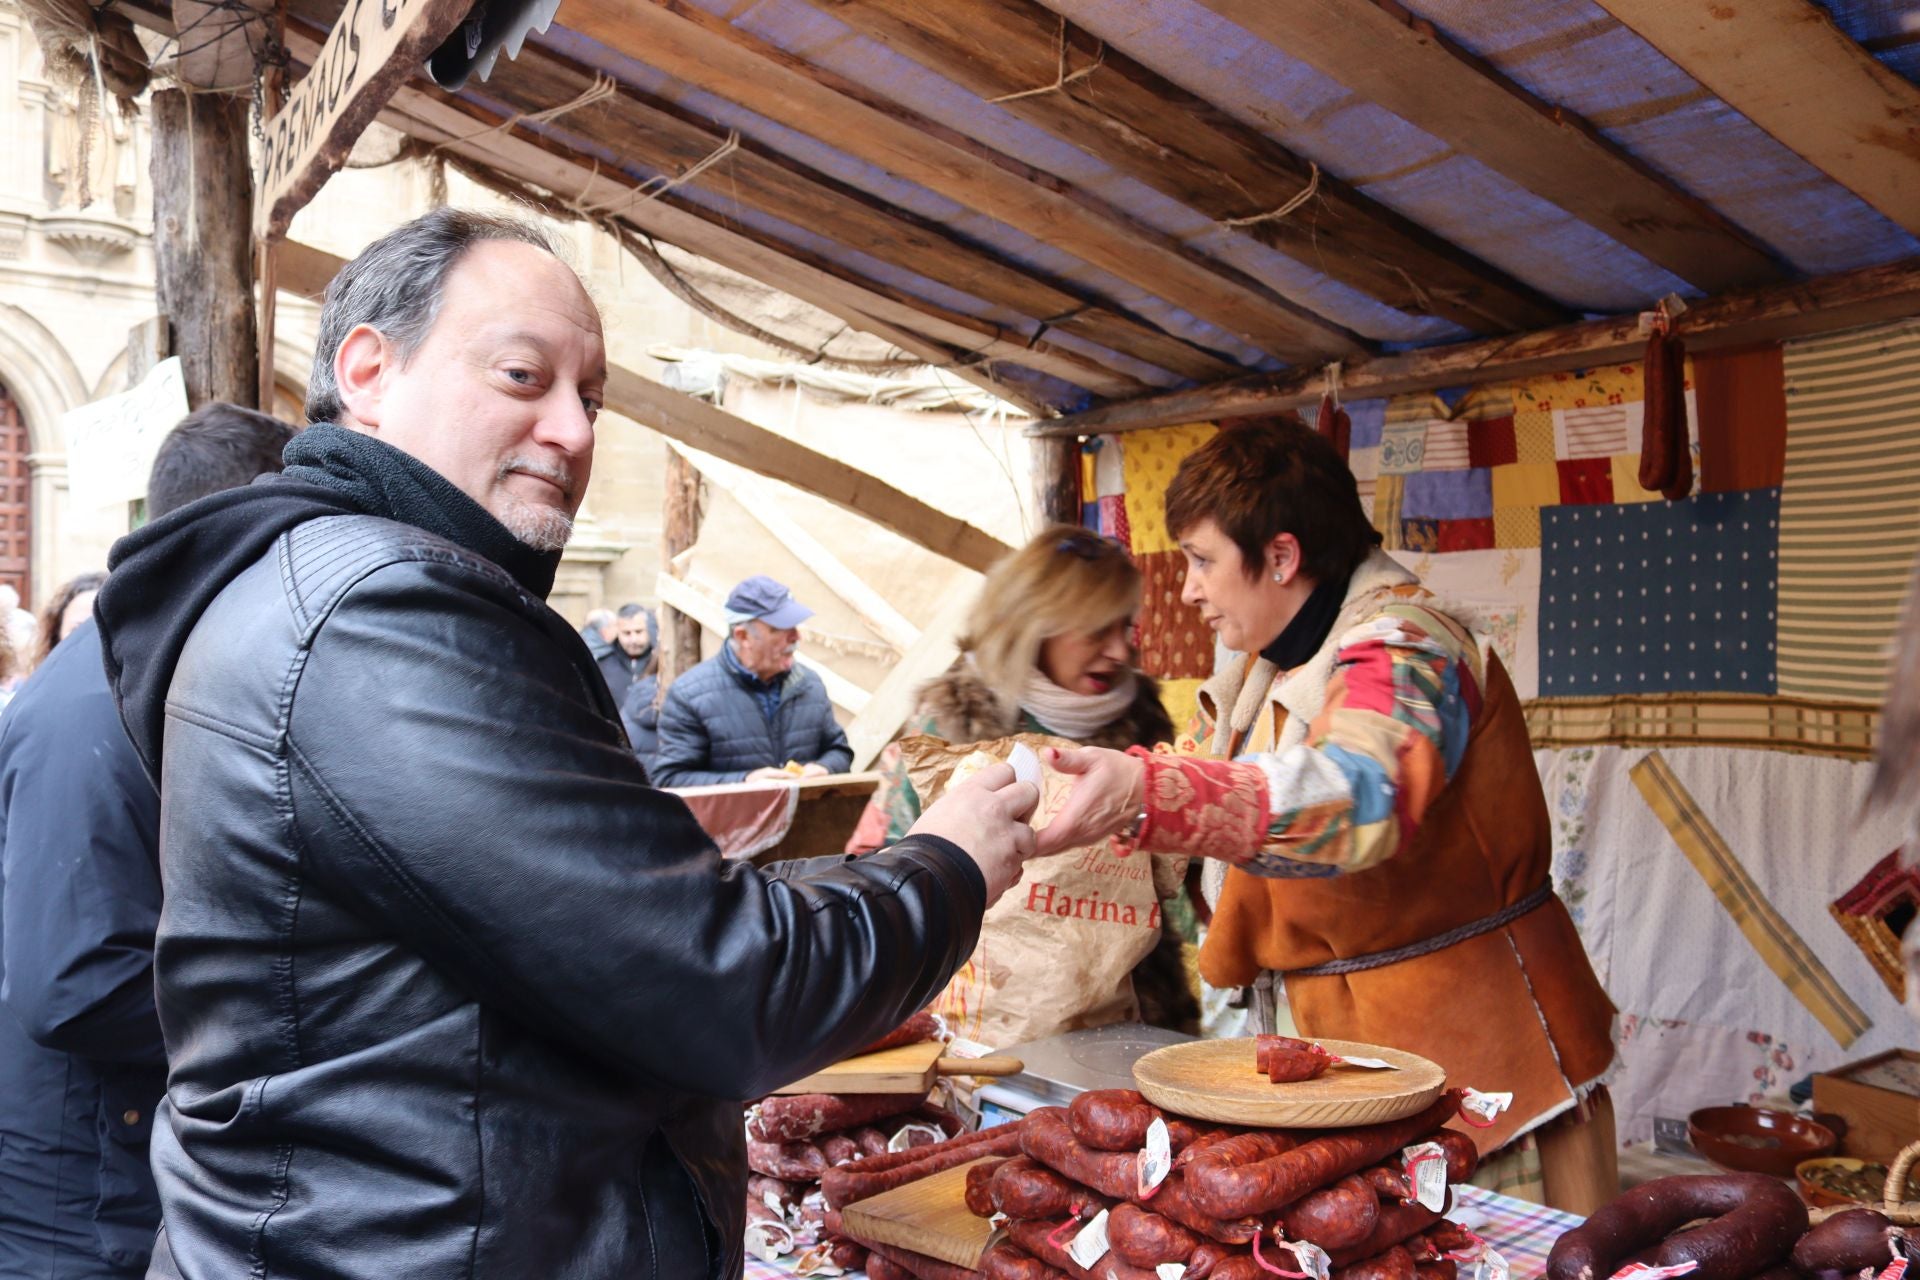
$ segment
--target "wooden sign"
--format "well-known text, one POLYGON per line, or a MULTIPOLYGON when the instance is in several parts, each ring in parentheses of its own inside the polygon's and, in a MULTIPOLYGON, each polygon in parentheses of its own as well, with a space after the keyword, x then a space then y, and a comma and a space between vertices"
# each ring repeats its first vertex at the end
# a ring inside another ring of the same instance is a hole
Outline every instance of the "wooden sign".
POLYGON ((295 213, 311 200, 330 175, 343 165, 355 141, 397 90, 423 66, 428 56, 465 19, 475 0, 350 0, 307 73, 293 88, 283 108, 266 123, 261 170, 256 186, 256 237, 268 241, 282 239, 295 213))

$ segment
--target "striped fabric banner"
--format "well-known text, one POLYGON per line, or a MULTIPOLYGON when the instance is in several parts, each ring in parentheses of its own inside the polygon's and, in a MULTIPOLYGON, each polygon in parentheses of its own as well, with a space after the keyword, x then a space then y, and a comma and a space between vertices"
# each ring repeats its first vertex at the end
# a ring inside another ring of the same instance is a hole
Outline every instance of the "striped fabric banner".
POLYGON ((1866 761, 1873 759, 1879 724, 1879 709, 1861 704, 1741 694, 1666 693, 1590 698, 1549 698, 1526 701, 1523 706, 1533 747, 1558 749, 1599 745, 1690 747, 1708 746, 1780 751, 1866 761))
POLYGON ((1920 425, 1920 319, 1785 345, 1784 357, 1788 421, 1779 549, 1778 688, 1782 695, 1878 703, 1883 698, 1887 650, 1897 622, 1915 549, 1920 543, 1920 451, 1913 442, 1920 425))
POLYGON ((1757 885, 1656 749, 1630 768, 1630 775, 1643 798, 1765 963, 1844 1049, 1873 1025, 1869 1017, 1848 995, 1839 982, 1760 891, 1757 885))

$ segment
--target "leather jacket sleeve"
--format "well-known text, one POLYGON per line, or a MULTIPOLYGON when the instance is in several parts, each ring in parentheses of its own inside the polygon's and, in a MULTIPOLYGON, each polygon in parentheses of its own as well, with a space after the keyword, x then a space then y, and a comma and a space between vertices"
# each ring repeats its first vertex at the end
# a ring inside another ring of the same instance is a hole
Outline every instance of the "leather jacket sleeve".
POLYGON ((584 682, 597 674, 567 658, 560 621, 544 627, 507 586, 456 565, 410 562, 383 567, 352 588, 319 629, 292 695, 287 747, 293 820, 310 872, 346 903, 465 984, 482 1003, 654 1085, 726 1099, 749 1099, 867 1044, 926 1003, 973 949, 984 905, 984 883, 973 861, 949 842, 921 837, 864 859, 814 861, 781 878, 721 858, 680 799, 643 785, 641 771, 584 682))

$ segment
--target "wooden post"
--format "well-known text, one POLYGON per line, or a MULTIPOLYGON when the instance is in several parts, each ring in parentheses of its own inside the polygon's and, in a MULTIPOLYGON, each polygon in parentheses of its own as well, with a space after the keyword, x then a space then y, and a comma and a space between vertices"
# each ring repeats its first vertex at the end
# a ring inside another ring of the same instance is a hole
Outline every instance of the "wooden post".
POLYGON ((252 251, 252 174, 248 152, 249 108, 247 101, 229 95, 168 89, 152 95, 154 220, 158 310, 173 325, 174 349, 181 356, 190 408, 217 400, 258 408, 260 387, 252 251))
MULTIPOLYGON (((667 445, 662 545, 663 574, 679 578, 678 560, 697 540, 701 523, 701 477, 696 467, 674 449, 667 445)), ((674 679, 701 660, 701 623, 661 599, 658 606, 661 652, 659 696, 663 697, 674 679)))
POLYGON ((1035 512, 1041 523, 1061 522, 1079 525, 1082 521, 1081 498, 1080 447, 1077 439, 1070 437, 1034 437, 1035 452, 1033 474, 1035 512))

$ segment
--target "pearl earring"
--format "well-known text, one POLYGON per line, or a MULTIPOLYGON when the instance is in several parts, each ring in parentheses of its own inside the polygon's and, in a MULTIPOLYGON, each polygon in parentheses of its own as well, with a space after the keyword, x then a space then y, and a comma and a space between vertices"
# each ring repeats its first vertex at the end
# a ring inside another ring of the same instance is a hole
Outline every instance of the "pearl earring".
POLYGON ((1283 582, 1283 576, 1281 572, 1276 571, 1273 575, 1273 580, 1276 582, 1283 582))

